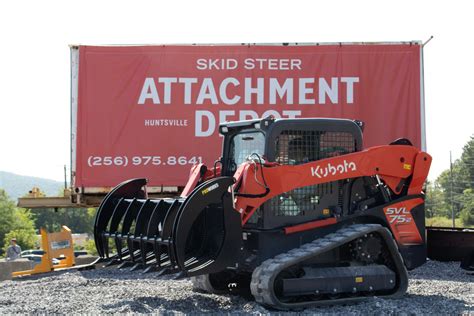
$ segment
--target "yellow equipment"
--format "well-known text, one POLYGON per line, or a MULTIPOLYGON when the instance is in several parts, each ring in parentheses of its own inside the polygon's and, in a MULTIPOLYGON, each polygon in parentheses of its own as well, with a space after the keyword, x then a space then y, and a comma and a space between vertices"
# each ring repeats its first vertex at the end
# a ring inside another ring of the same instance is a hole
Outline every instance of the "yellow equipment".
POLYGON ((73 242, 71 231, 67 226, 62 226, 61 232, 52 233, 48 233, 45 229, 41 228, 42 246, 44 253, 39 264, 38 264, 31 270, 12 272, 12 277, 50 272, 59 269, 71 267, 75 265, 75 260, 73 242), (60 260, 60 264, 53 265, 52 258, 56 258, 60 260))

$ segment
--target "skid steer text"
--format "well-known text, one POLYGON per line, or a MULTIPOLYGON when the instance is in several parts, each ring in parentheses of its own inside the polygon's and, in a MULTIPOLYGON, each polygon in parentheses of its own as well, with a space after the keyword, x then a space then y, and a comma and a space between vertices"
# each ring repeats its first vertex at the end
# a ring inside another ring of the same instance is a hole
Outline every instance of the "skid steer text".
POLYGON ((385 213, 389 219, 390 224, 395 223, 408 223, 412 221, 411 214, 405 207, 400 207, 402 208, 388 208, 385 213))
POLYGON ((149 165, 153 166, 168 165, 192 165, 202 163, 202 156, 165 156, 167 157, 159 156, 132 156, 130 157, 125 155, 123 156, 89 156, 87 162, 89 167, 108 166, 114 166, 125 167, 130 165, 135 166, 145 166, 149 165))

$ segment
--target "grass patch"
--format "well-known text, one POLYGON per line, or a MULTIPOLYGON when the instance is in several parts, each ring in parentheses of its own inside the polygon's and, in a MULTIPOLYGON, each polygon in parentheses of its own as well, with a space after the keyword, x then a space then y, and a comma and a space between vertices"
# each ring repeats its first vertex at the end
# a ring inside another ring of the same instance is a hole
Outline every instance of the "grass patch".
MULTIPOLYGON (((430 218, 426 218, 426 226, 441 227, 452 227, 452 220, 451 218, 447 218, 443 216, 437 216, 430 218)), ((457 227, 474 228, 474 225, 465 225, 461 219, 459 218, 455 218, 455 226, 457 227)))

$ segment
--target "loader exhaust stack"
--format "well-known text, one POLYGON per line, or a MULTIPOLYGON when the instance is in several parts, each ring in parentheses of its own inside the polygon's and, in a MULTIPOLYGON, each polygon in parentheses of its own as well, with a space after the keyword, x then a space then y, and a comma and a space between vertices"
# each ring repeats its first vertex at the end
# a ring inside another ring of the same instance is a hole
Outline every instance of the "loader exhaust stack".
POLYGON ((132 270, 142 269, 146 272, 157 271, 161 274, 180 272, 184 276, 212 273, 224 269, 235 261, 235 256, 240 248, 241 233, 240 216, 233 208, 231 194, 229 190, 234 181, 231 177, 220 177, 203 183, 195 188, 187 198, 148 199, 146 192, 146 179, 135 179, 124 182, 118 186, 105 197, 98 210, 95 221, 94 234, 98 252, 101 257, 110 258, 109 240, 115 246, 117 253, 112 259, 112 263, 120 264, 120 268, 132 266, 132 270))

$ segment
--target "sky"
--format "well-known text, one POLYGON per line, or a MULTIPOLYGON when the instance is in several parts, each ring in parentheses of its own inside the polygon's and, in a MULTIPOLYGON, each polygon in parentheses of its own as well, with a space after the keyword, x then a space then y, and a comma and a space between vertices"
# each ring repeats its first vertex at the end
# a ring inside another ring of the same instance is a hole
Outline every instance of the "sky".
POLYGON ((449 2, 431 1, 209 1, 62 1, 1 1, 0 7, 0 170, 26 175, 63 180, 63 165, 70 166, 70 63, 69 44, 90 44, 252 43, 393 41, 428 40, 432 34, 434 39, 424 47, 424 61, 427 150, 434 158, 429 178, 434 179, 449 166, 449 151, 455 160, 461 156, 463 146, 474 133, 472 92, 474 67, 474 41, 469 37, 474 27, 473 11, 469 1, 449 2))

